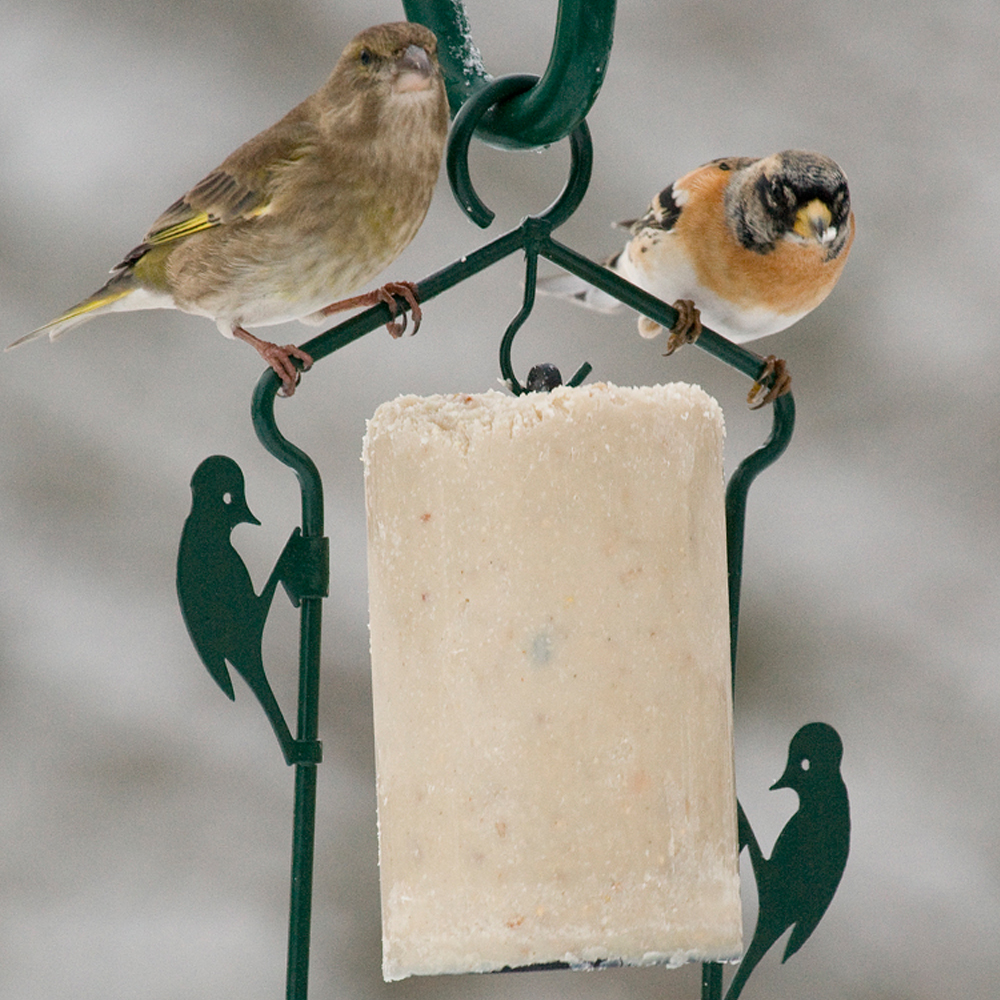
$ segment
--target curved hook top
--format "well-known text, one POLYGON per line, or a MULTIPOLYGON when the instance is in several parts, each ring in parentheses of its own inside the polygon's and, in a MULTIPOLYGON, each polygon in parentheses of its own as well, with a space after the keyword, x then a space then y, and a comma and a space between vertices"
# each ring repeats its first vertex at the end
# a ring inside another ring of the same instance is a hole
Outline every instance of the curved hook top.
POLYGON ((270 454, 294 471, 300 482, 302 501, 302 534, 307 537, 321 537, 324 533, 324 509, 322 483, 319 471, 310 457, 301 449, 287 440, 277 426, 274 413, 274 405, 280 381, 272 370, 266 369, 255 387, 251 402, 251 414, 254 428, 259 441, 270 454))
MULTIPOLYGON (((588 114, 602 85, 612 48, 616 0, 560 0, 552 49, 547 69, 534 87, 486 115, 477 128, 477 137, 489 144, 506 149, 533 149, 549 145, 571 134, 588 114)), ((402 0, 407 17, 432 29, 439 40, 439 55, 453 115, 492 79, 483 66, 479 51, 471 39, 468 19, 460 0, 402 0)))
POLYGON ((752 483, 759 474, 779 459, 789 445, 795 425, 795 405, 792 393, 788 392, 774 400, 771 432, 763 445, 745 457, 731 476, 725 491, 725 501, 727 532, 727 552, 730 629, 731 681, 735 688, 744 535, 748 492, 752 483))

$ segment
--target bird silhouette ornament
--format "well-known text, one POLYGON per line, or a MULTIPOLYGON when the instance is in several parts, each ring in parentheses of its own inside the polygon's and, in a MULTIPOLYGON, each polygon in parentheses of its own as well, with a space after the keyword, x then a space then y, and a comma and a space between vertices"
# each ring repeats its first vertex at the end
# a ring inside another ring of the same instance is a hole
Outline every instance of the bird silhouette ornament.
POLYGON ((758 917, 753 937, 727 992, 725 1000, 736 1000, 756 964, 788 928, 793 928, 785 949, 782 962, 798 951, 813 932, 829 905, 841 880, 849 852, 850 824, 848 795, 839 768, 844 750, 836 730, 824 723, 811 723, 800 728, 791 741, 786 769, 771 789, 790 788, 797 792, 801 803, 776 840, 770 858, 765 859, 741 805, 737 808, 740 851, 747 846, 758 888, 758 917))
POLYGON ((301 539, 297 528, 289 540, 260 595, 256 594, 249 572, 230 539, 233 528, 242 523, 261 524, 246 505, 244 476, 236 461, 224 456, 211 456, 200 463, 191 480, 192 507, 182 532, 177 565, 177 589, 182 615, 194 645, 211 676, 231 700, 236 700, 227 663, 245 680, 266 713, 288 763, 303 763, 311 751, 293 738, 265 674, 262 657, 263 630, 278 582, 283 582, 294 605, 300 603, 288 581, 296 577, 294 562, 301 539))

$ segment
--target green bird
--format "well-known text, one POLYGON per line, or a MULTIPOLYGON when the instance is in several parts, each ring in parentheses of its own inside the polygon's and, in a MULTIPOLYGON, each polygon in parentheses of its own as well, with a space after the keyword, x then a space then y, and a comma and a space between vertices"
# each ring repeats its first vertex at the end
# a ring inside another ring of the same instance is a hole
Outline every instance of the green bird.
POLYGON ((293 394, 302 368, 312 365, 310 355, 293 345, 279 346, 254 336, 248 329, 296 320, 317 324, 339 310, 387 302, 394 315, 387 328, 398 337, 406 327, 405 313, 396 319, 395 294, 404 297, 413 312, 415 333, 421 314, 412 282, 390 283, 375 291, 344 299, 388 267, 415 236, 427 213, 439 171, 448 129, 448 106, 433 33, 417 23, 399 22, 370 27, 350 41, 325 85, 272 126, 241 146, 157 219, 142 240, 113 270, 109 282, 61 315, 11 344, 8 350, 48 333, 50 339, 103 313, 169 307, 214 320, 222 334, 249 342, 282 379, 284 395, 293 394))
POLYGON ((778 836, 769 859, 764 857, 742 807, 738 809, 739 842, 748 849, 758 889, 758 917, 753 937, 726 994, 726 1000, 736 1000, 753 969, 784 932, 792 928, 782 959, 782 963, 801 948, 824 915, 838 887, 847 862, 850 838, 850 817, 848 793, 839 771, 844 747, 834 727, 818 722, 802 726, 791 740, 785 772, 770 789, 791 788, 799 794, 800 806, 778 836))
POLYGON ((227 663, 243 677, 265 710, 288 760, 294 742, 266 675, 262 655, 262 637, 271 604, 286 565, 284 553, 258 596, 246 566, 231 541, 231 532, 239 523, 260 524, 247 505, 243 472, 233 459, 219 455, 204 459, 191 478, 192 507, 183 530, 177 560, 177 588, 182 615, 191 638, 207 670, 230 700, 236 699, 227 663))

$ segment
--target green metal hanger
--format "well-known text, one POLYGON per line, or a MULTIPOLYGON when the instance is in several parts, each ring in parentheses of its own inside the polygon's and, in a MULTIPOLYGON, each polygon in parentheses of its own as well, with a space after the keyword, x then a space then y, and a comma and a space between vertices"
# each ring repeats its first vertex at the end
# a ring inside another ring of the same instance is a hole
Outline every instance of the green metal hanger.
MULTIPOLYGON (((209 671, 230 698, 233 693, 226 660, 243 676, 262 705, 296 774, 286 995, 289 1000, 307 1000, 316 800, 316 767, 322 755, 318 732, 322 599, 328 594, 329 550, 325 535, 322 480, 314 461, 278 429, 274 406, 281 380, 268 368, 257 383, 251 405, 253 425, 263 448, 297 475, 301 494, 301 528, 294 531, 261 595, 255 595, 244 566, 229 542, 229 531, 240 519, 255 522, 243 496, 243 474, 231 459, 217 455, 201 464, 192 482, 195 498, 182 541, 178 564, 178 592, 192 638, 209 671), (260 633, 278 581, 300 611, 299 681, 296 731, 293 738, 268 684, 259 653, 260 633), (220 638, 205 623, 213 618, 233 618, 239 603, 247 628, 220 638), (217 500, 226 494, 231 501, 209 516, 199 505, 197 484, 217 500), (209 537, 216 553, 212 564, 193 541, 209 537), (232 605, 220 608, 211 588, 229 593, 232 605)), ((612 47, 615 0, 560 0, 552 53, 545 75, 490 78, 472 41, 464 10, 459 0, 403 0, 407 16, 430 27, 439 36, 439 54, 455 119, 448 147, 447 168, 454 195, 462 210, 481 228, 489 227, 494 215, 477 194, 469 172, 468 151, 473 136, 503 149, 539 148, 568 138, 571 151, 570 175, 560 196, 546 209, 416 284, 418 300, 424 303, 519 250, 525 253, 525 291, 521 310, 507 328, 500 346, 500 372, 513 393, 529 391, 512 372, 511 344, 533 308, 538 256, 544 257, 669 329, 679 318, 672 307, 554 239, 551 233, 577 210, 589 183, 594 152, 585 119, 601 86, 612 47)), ((726 493, 731 644, 734 684, 745 514, 748 490, 754 479, 786 450, 794 427, 795 403, 789 393, 773 402, 771 434, 762 446, 745 458, 730 478, 726 493)), ((317 362, 389 321, 390 307, 379 303, 301 345, 317 362)), ((695 345, 757 382, 771 378, 766 360, 705 328, 695 345)), ((766 862, 740 808, 740 845, 749 847, 755 871, 773 871, 778 844, 766 862)), ((706 962, 702 978, 702 1000, 722 1000, 722 966, 706 962)), ((834 866, 847 855, 847 834, 831 848, 834 866)), ((585 362, 568 383, 579 384, 591 370, 585 362)), ((774 925, 762 912, 757 926, 774 925)), ((552 378, 538 380, 551 388, 552 378)))

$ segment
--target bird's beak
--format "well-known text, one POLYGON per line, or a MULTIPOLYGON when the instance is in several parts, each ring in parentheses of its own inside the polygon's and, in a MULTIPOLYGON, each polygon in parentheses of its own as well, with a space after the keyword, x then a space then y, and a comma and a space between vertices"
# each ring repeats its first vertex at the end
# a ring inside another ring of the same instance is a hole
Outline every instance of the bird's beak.
POLYGON ((836 238, 837 230, 832 224, 832 214, 828 206, 821 199, 815 198, 797 211, 793 228, 796 233, 805 239, 814 239, 825 246, 830 243, 836 238))
POLYGON ((793 778, 796 772, 789 767, 778 780, 771 786, 769 790, 775 790, 785 788, 794 788, 794 786, 791 779, 793 778))
POLYGON ((233 507, 231 512, 234 524, 247 523, 258 526, 262 524, 257 517, 253 514, 244 499, 233 499, 233 507))
POLYGON ((412 92, 429 89, 433 73, 433 66, 427 52, 422 47, 415 45, 410 45, 397 60, 395 66, 395 78, 393 86, 397 92, 412 92))

